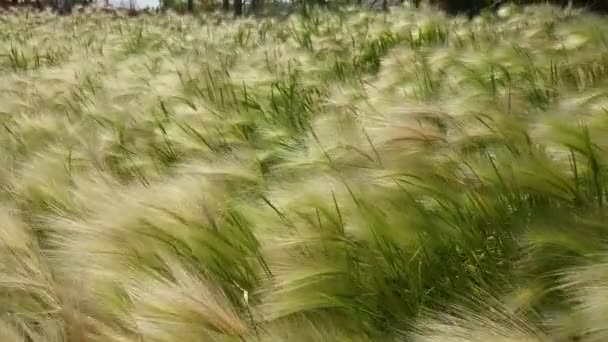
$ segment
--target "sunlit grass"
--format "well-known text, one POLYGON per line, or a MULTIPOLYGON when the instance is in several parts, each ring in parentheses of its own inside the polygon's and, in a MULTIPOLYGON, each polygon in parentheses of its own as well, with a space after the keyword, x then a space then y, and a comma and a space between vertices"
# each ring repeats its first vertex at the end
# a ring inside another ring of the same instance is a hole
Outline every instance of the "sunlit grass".
POLYGON ((230 19, 219 13, 195 17, 171 13, 130 17, 87 9, 68 16, 18 10, 0 15, 0 317, 0 339, 10 341, 339 341, 604 341, 606 336, 605 268, 608 146, 608 20, 593 14, 547 6, 502 8, 469 21, 425 7, 415 10, 405 6, 384 14, 349 8, 336 11, 312 11, 282 19, 230 19))

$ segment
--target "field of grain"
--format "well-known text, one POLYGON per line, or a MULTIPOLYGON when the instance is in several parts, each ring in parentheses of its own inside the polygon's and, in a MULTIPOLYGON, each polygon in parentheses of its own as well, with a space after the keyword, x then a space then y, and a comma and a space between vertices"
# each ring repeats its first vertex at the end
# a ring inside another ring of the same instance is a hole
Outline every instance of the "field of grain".
POLYGON ((0 13, 0 341, 33 342, 360 341, 475 342, 607 341, 608 337, 608 143, 608 17, 545 6, 504 8, 472 19, 449 17, 429 7, 416 10, 403 6, 387 14, 350 9, 306 12, 281 19, 234 19, 217 14, 184 17, 172 13, 131 17, 88 9, 66 16, 20 10, 0 13))

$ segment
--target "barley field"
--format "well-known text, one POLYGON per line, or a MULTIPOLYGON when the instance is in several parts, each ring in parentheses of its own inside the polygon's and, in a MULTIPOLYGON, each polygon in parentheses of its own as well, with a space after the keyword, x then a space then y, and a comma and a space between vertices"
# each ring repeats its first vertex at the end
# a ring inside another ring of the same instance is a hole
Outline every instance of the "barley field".
POLYGON ((132 17, 87 8, 68 16, 21 10, 0 13, 0 340, 10 342, 371 341, 458 342, 608 341, 608 130, 608 18, 576 10, 545 6, 508 6, 472 19, 450 17, 428 6, 416 10, 405 6, 383 13, 346 9, 331 11, 310 10, 283 18, 235 19, 219 14, 184 16, 171 13, 132 17))

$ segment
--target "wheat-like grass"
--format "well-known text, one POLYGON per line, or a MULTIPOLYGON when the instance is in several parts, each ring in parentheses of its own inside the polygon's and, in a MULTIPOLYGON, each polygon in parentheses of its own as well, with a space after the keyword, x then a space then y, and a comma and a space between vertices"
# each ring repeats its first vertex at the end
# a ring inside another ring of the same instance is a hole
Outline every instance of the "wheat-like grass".
POLYGON ((448 16, 429 6, 403 6, 381 14, 352 7, 329 11, 316 9, 280 18, 229 18, 220 12, 186 17, 171 12, 133 17, 88 8, 67 16, 19 9, 0 15, 0 340, 13 341, 369 341, 550 341, 573 337, 591 341, 605 340, 602 263, 594 256, 605 252, 607 119, 608 21, 600 15, 549 6, 505 6, 471 20, 448 16))

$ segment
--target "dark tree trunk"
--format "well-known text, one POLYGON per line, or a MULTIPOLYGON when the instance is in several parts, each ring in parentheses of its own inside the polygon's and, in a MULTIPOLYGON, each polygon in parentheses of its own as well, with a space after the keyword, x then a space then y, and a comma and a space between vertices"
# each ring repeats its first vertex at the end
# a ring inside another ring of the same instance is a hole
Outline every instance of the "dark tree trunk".
POLYGON ((194 10, 194 0, 187 0, 187 8, 188 12, 192 13, 194 10))
POLYGON ((384 11, 388 11, 388 0, 382 0, 382 10, 384 11))
POLYGON ((264 1, 262 0, 252 0, 251 3, 250 13, 257 14, 261 13, 263 9, 264 5, 264 1))
POLYGON ((243 4, 242 0, 234 0, 234 15, 237 16, 241 16, 242 14, 243 4))
POLYGON ((222 9, 225 11, 229 11, 230 9, 230 4, 229 0, 222 0, 222 9))

